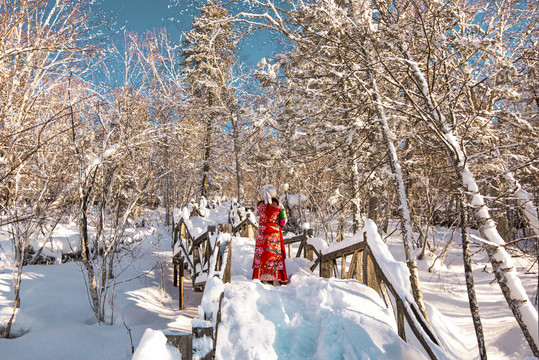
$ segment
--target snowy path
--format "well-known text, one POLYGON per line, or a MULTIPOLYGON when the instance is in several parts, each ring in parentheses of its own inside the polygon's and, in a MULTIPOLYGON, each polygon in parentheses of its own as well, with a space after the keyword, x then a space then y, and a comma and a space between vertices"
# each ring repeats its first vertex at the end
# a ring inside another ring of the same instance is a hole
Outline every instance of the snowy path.
POLYGON ((426 358, 420 351, 403 341, 398 335, 393 313, 387 309, 383 301, 375 291, 356 281, 320 278, 309 270, 310 261, 303 259, 287 259, 286 264, 292 282, 286 286, 275 287, 250 280, 254 241, 246 238, 233 238, 232 283, 226 284, 222 308, 222 322, 220 323, 216 354, 218 359, 422 359, 426 358))

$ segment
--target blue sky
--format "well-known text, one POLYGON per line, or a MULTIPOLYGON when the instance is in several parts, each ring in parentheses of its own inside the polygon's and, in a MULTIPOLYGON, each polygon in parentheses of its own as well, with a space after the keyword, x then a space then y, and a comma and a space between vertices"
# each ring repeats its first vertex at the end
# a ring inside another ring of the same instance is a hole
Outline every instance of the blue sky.
POLYGON ((102 7, 106 12, 113 13, 118 12, 118 23, 124 25, 130 30, 134 30, 138 32, 142 32, 165 26, 171 30, 176 28, 168 18, 183 19, 187 26, 190 21, 192 13, 192 1, 186 0, 180 2, 187 4, 183 10, 184 14, 180 14, 177 8, 169 6, 170 0, 102 0, 102 7))
MULTIPOLYGON (((197 16, 199 12, 196 8, 197 1, 188 0, 102 0, 102 9, 108 14, 117 13, 117 21, 119 26, 123 25, 129 30, 141 33, 166 26, 168 32, 175 40, 179 41, 181 32, 187 30, 191 27, 191 23, 193 16, 197 16)), ((254 65, 263 57, 271 57, 271 53, 278 49, 279 45, 273 41, 275 35, 267 32, 259 32, 242 43, 239 53, 242 61, 249 65, 254 65)))

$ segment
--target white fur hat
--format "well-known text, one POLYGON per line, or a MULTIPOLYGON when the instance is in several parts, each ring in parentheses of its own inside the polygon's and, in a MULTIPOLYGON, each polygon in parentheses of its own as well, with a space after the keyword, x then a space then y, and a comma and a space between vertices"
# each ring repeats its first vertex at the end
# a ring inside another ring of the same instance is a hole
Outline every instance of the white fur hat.
POLYGON ((266 204, 270 204, 272 202, 271 198, 277 198, 277 189, 272 185, 265 185, 261 187, 260 193, 266 204))

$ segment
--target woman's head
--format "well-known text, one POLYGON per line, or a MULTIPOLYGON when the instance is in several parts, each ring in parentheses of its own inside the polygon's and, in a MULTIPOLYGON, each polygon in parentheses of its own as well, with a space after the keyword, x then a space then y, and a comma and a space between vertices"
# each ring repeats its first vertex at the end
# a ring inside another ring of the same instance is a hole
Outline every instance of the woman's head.
POLYGON ((272 185, 265 185, 261 187, 260 193, 265 203, 268 204, 272 203, 272 199, 276 199, 277 197, 277 189, 272 185))

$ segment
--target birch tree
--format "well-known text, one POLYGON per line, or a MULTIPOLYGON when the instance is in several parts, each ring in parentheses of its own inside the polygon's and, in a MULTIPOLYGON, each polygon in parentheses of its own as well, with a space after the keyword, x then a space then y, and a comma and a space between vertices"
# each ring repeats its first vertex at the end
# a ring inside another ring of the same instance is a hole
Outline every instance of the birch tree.
MULTIPOLYGON (((534 354, 537 354, 537 313, 523 290, 510 258, 505 249, 505 242, 499 235, 474 175, 470 168, 466 148, 470 134, 469 130, 474 127, 488 127, 489 122, 481 124, 485 115, 492 119, 492 115, 499 116, 498 121, 503 121, 506 110, 492 112, 507 93, 500 88, 511 72, 511 56, 519 56, 521 45, 513 46, 508 42, 505 46, 492 38, 501 38, 516 25, 514 19, 521 25, 519 33, 523 41, 519 43, 524 45, 530 29, 536 28, 537 20, 532 9, 515 2, 492 3, 485 7, 469 8, 464 4, 447 6, 432 2, 427 4, 411 1, 408 8, 401 8, 408 16, 396 17, 392 14, 382 12, 379 31, 392 41, 395 56, 404 66, 402 79, 398 79, 397 73, 388 60, 379 57, 387 70, 387 74, 402 91, 418 116, 433 132, 446 149, 463 190, 468 194, 475 217, 488 244, 486 248, 502 291, 534 354), (479 102, 466 103, 467 100, 478 99, 479 89, 486 100, 482 107, 474 108, 479 102), (488 23, 487 31, 473 23, 473 19, 482 19, 488 23), (483 71, 473 73, 473 64, 481 64, 483 71), (422 35, 411 40, 402 34, 422 35), (396 34, 395 21, 402 20, 399 30, 396 34), (506 51, 490 47, 493 43, 506 51), (401 31, 404 24, 408 25, 406 33, 401 31), (460 12, 458 7, 467 8, 467 12, 460 12), (483 66, 492 62, 498 66, 483 66), (408 23, 406 19, 420 19, 408 23), (463 94, 474 94, 470 99, 463 94), (518 12, 523 18, 514 18, 518 12), (440 19, 453 19, 446 23, 440 19), (475 17, 467 18, 465 14, 470 14, 475 17)), ((370 41, 377 44, 381 43, 373 36, 370 41)), ((527 119, 518 119, 525 126, 527 119)))

